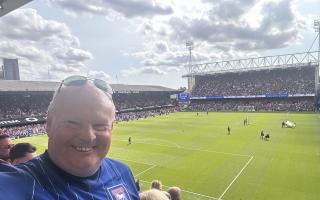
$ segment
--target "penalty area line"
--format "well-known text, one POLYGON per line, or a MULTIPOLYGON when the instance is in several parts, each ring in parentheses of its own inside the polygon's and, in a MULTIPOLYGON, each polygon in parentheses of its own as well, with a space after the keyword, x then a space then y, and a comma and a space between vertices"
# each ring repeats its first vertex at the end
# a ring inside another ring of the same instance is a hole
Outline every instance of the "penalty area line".
POLYGON ((157 166, 158 165, 154 165, 141 172, 134 176, 136 177, 148 171, 157 166))
POLYGON ((247 162, 237 175, 235 177, 232 181, 220 196, 218 199, 219 200, 223 199, 222 198, 232 185, 234 183, 244 170, 249 164, 251 162, 254 157, 253 155, 247 162))
POLYGON ((131 162, 142 164, 152 166, 156 164, 145 163, 145 162, 136 161, 128 159, 118 158, 114 158, 110 157, 110 158, 118 160, 126 161, 131 162))

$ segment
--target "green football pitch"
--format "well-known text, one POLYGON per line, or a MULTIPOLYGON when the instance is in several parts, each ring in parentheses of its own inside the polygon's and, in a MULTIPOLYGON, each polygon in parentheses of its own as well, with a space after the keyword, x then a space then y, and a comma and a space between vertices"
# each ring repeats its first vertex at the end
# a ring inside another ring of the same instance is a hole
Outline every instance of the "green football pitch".
MULTIPOLYGON (((179 186, 183 191, 183 200, 205 200, 210 199, 241 200, 319 200, 320 193, 320 114, 264 113, 208 113, 181 112, 168 115, 115 124, 112 145, 108 156, 121 161, 130 166, 136 179, 139 179, 142 189, 148 189, 152 180, 157 179, 162 181, 164 190, 171 186, 179 186), (283 120, 293 121, 297 124, 296 128, 280 128, 283 120), (261 130, 271 135, 270 141, 265 141, 260 139, 261 130), (243 121, 248 116, 250 125, 244 126, 243 121), (231 127, 231 135, 227 134, 227 125, 231 127), (132 137, 132 144, 128 145, 128 137, 132 137)), ((28 141, 38 147, 38 153, 43 152, 47 145, 47 137, 43 135, 14 141, 28 141)))

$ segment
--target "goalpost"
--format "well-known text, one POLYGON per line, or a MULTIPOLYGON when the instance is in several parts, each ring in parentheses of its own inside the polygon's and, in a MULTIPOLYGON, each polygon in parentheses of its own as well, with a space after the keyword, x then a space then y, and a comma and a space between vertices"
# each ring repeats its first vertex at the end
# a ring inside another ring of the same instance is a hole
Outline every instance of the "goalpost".
POLYGON ((237 109, 238 111, 247 112, 251 112, 255 111, 255 107, 253 106, 238 106, 237 109))

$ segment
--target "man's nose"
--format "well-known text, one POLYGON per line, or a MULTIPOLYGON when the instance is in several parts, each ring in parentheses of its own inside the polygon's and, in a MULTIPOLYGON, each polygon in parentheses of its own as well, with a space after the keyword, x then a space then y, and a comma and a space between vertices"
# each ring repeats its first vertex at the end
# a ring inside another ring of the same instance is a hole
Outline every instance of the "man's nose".
POLYGON ((96 136, 94 128, 93 129, 92 125, 88 124, 84 126, 83 126, 81 131, 80 138, 80 139, 88 141, 93 140, 97 137, 96 136))

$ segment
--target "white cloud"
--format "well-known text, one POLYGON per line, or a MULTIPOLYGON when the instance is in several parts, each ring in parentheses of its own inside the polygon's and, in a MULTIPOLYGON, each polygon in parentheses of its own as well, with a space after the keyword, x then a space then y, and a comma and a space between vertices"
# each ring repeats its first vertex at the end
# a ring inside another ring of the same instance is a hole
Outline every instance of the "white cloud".
MULTIPOLYGON (((186 40, 193 40, 195 45, 192 54, 192 62, 208 62, 256 56, 266 51, 292 46, 302 41, 302 33, 313 32, 313 21, 317 13, 303 14, 298 12, 297 6, 302 6, 307 2, 312 2, 314 6, 318 0, 297 1, 293 0, 179 0, 131 0, 47 0, 75 16, 86 16, 107 18, 112 21, 104 24, 92 25, 94 31, 94 26, 100 26, 107 29, 108 37, 114 39, 116 45, 130 41, 138 41, 139 45, 128 44, 130 50, 125 52, 121 49, 123 60, 113 59, 111 74, 121 74, 116 70, 121 70, 125 76, 140 75, 157 75, 162 77, 182 73, 188 59, 188 52, 185 46, 186 40), (121 37, 127 37, 122 41, 118 42, 119 37, 114 35, 113 26, 122 26, 125 24, 126 33, 121 32, 121 37), (115 24, 115 17, 120 17, 123 21, 115 24), (125 65, 137 66, 123 70, 125 65), (138 33, 131 34, 135 28, 138 33)), ((19 9, 1 18, 0 27, 7 27, 0 30, 0 54, 5 57, 17 57, 21 66, 22 77, 32 79, 49 76, 47 70, 51 69, 50 76, 56 78, 75 73, 91 73, 106 79, 111 77, 107 74, 97 71, 90 71, 86 65, 88 61, 92 60, 91 64, 103 66, 105 57, 101 58, 101 50, 94 50, 95 55, 81 47, 78 37, 73 34, 68 24, 46 19, 40 16, 34 9, 19 9)), ((67 21, 79 32, 81 24, 71 20, 78 20, 71 18, 67 21)), ((88 36, 84 34, 80 36, 90 48, 88 36)), ((96 42, 106 42, 102 38, 96 42)), ((97 22, 98 18, 91 20, 97 22)))
POLYGON ((126 17, 130 18, 135 17, 150 17, 158 15, 167 15, 172 13, 173 11, 171 7, 167 5, 165 5, 159 1, 149 0, 134 0, 130 1, 124 0, 76 0, 78 1, 70 0, 52 0, 52 2, 57 4, 67 11, 72 13, 74 15, 85 15, 96 16, 94 15, 107 16, 112 15, 112 12, 116 12, 121 14, 126 17))
POLYGON ((167 70, 170 71, 176 72, 180 72, 181 68, 175 67, 168 67, 167 70))
POLYGON ((157 67, 151 66, 145 66, 147 67, 135 68, 132 67, 129 69, 122 70, 122 75, 126 77, 133 75, 150 74, 160 75, 164 75, 168 74, 166 72, 162 70, 157 67))
POLYGON ((143 74, 152 74, 163 75, 168 74, 162 70, 159 69, 159 68, 151 66, 152 67, 145 67, 141 68, 141 69, 140 73, 143 74))
POLYGON ((78 71, 80 70, 76 67, 63 65, 61 64, 52 64, 50 70, 53 71, 57 71, 61 73, 61 72, 68 73, 72 74, 80 72, 78 71))
POLYGON ((110 80, 111 76, 103 71, 99 71, 91 70, 93 71, 89 71, 89 74, 88 72, 90 78, 94 78, 103 80, 107 81, 110 80))
POLYGON ((318 3, 318 6, 320 4, 320 0, 304 0, 304 3, 318 3))
POLYGON ((93 59, 93 55, 89 52, 84 50, 71 47, 65 49, 59 50, 61 49, 54 49, 54 54, 56 58, 61 60, 65 62, 66 63, 79 63, 83 62, 87 60, 93 59))
POLYGON ((47 20, 42 17, 38 14, 36 10, 32 9, 20 9, 3 17, 0 22, 0 26, 5 28, 1 29, 1 35, 9 39, 14 40, 18 40, 34 42, 42 42, 48 44, 51 42, 55 43, 58 41, 64 44, 78 46, 79 44, 78 38, 72 35, 70 28, 66 24, 51 20, 47 20))
POLYGON ((275 1, 269 0, 219 0, 215 1, 207 0, 202 0, 203 11, 198 9, 198 14, 193 12, 192 14, 186 13, 165 18, 165 17, 142 21, 138 29, 140 33, 144 34, 145 40, 145 50, 144 54, 139 54, 140 58, 143 59, 142 63, 146 66, 182 66, 188 61, 188 54, 185 48, 185 41, 190 40, 194 41, 195 45, 192 60, 198 62, 204 62, 238 58, 259 55, 259 52, 272 49, 278 49, 286 47, 299 42, 301 39, 301 33, 306 27, 305 19, 298 14, 296 7, 296 1, 288 0, 275 1))
POLYGON ((85 62, 89 60, 93 59, 93 55, 89 52, 80 48, 79 39, 73 35, 69 27, 63 23, 51 20, 47 20, 42 17, 33 9, 19 9, 3 17, 0 22, 0 27, 6 27, 5 29, 1 29, 0 36, 0 53, 3 57, 18 58, 21 71, 21 79, 41 79, 48 78, 48 69, 51 77, 66 76, 69 74, 77 73, 81 73, 86 70, 85 62))
POLYGON ((154 49, 156 53, 160 53, 159 54, 168 52, 169 50, 167 43, 164 41, 156 41, 154 44, 155 48, 154 49))
POLYGON ((39 49, 35 46, 31 44, 24 44, 22 47, 22 44, 18 41, 12 40, 14 41, 4 41, 0 42, 0 51, 3 56, 6 56, 14 58, 18 57, 19 58, 25 58, 29 60, 32 60, 36 62, 46 61, 50 61, 51 59, 51 57, 45 52, 39 49))

